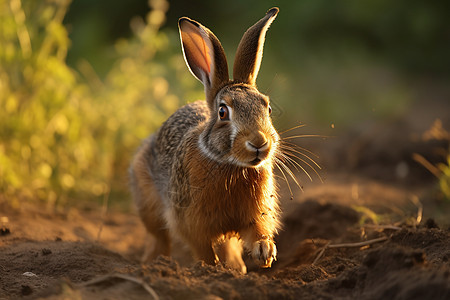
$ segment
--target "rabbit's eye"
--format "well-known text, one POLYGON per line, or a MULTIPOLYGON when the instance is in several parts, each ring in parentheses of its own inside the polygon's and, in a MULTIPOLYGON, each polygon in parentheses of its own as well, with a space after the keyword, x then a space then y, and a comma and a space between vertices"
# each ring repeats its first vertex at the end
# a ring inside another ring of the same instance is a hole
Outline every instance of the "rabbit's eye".
POLYGON ((272 109, 270 105, 269 104, 268 108, 269 116, 272 112, 272 109))
POLYGON ((219 108, 218 112, 220 120, 229 120, 229 113, 228 109, 226 105, 221 105, 219 108))

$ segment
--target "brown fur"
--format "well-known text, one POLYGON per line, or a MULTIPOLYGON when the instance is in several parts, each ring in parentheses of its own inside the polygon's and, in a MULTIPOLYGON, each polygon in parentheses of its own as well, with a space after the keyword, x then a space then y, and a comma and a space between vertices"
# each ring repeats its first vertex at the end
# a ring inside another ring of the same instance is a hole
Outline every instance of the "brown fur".
POLYGON ((267 12, 266 16, 259 21, 245 32, 240 42, 236 53, 233 71, 234 80, 247 83, 253 85, 255 85, 261 62, 263 51, 263 46, 265 33, 273 20, 279 12, 278 8, 272 8, 267 12), (249 59, 249 56, 253 58, 256 54, 256 59, 249 59))
MULTIPOLYGON (((262 267, 269 267, 276 258, 276 249, 273 239, 279 227, 279 209, 273 172, 275 155, 279 137, 272 124, 269 115, 269 98, 258 91, 253 81, 229 80, 225 55, 218 39, 205 26, 184 17, 179 22, 181 38, 186 61, 194 76, 204 83, 206 101, 198 101, 184 106, 171 115, 154 136, 146 140, 136 155, 130 168, 131 185, 137 208, 148 231, 155 240, 153 247, 144 255, 144 260, 149 260, 161 254, 170 255, 170 244, 169 233, 181 237, 191 248, 195 257, 211 264, 222 261, 227 265, 245 273, 246 268, 241 256, 242 244, 262 267), (227 109, 232 119, 219 119, 218 110, 221 105, 227 109)), ((256 66, 251 69, 244 67, 242 74, 247 72, 248 78, 255 78, 259 67, 265 32, 279 10, 274 8, 250 30, 252 34, 244 34, 244 44, 256 46, 251 57, 247 52, 240 64, 256 66)))
POLYGON ((201 155, 196 149, 196 145, 191 144, 184 160, 187 172, 186 184, 190 187, 188 196, 196 202, 195 207, 186 209, 185 214, 190 216, 183 221, 188 225, 187 220, 197 220, 192 225, 192 232, 195 236, 199 232, 211 239, 215 239, 228 232, 239 232, 254 226, 257 236, 265 235, 271 237, 274 230, 271 219, 266 225, 268 217, 278 212, 278 207, 273 205, 272 201, 267 199, 269 191, 274 192, 274 187, 270 186, 269 179, 272 175, 270 170, 263 168, 245 168, 228 165, 220 165, 201 155))
POLYGON ((148 171, 148 165, 146 161, 146 153, 148 150, 149 143, 146 143, 137 153, 132 163, 131 169, 134 196, 137 208, 141 218, 148 232, 152 234, 155 239, 153 249, 147 249, 143 259, 147 261, 157 257, 159 255, 170 255, 170 243, 169 234, 165 220, 162 218, 163 212, 162 202, 159 194, 148 171))

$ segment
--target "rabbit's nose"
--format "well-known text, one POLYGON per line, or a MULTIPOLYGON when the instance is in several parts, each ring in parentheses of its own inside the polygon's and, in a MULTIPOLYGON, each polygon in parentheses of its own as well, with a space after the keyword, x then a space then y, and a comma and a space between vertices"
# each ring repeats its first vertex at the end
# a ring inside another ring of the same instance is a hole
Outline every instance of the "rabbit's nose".
POLYGON ((246 143, 247 148, 251 151, 257 150, 261 151, 266 149, 268 145, 268 142, 266 142, 263 144, 259 146, 254 145, 252 142, 248 141, 246 143))
POLYGON ((246 141, 246 147, 251 151, 256 151, 254 150, 262 151, 266 150, 269 146, 269 142, 264 133, 260 131, 258 131, 253 137, 251 140, 246 141))

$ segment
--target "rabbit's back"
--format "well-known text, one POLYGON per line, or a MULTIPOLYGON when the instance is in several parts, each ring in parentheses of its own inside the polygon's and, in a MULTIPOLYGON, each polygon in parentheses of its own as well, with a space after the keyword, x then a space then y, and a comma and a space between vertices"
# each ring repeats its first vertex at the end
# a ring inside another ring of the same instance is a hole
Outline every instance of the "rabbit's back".
POLYGON ((150 175, 153 179, 161 195, 166 193, 173 165, 177 161, 176 157, 181 150, 183 141, 190 131, 198 127, 198 125, 205 122, 209 114, 208 105, 203 101, 197 101, 188 104, 180 108, 165 121, 155 135, 151 136, 148 146, 147 151, 150 175))

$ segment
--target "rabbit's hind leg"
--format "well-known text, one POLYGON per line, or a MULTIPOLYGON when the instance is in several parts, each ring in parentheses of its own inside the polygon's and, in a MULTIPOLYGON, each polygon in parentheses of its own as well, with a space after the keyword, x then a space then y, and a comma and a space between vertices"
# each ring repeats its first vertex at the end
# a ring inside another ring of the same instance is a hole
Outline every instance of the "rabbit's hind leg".
POLYGON ((170 256, 170 240, 169 231, 166 227, 165 221, 161 219, 161 215, 159 215, 158 210, 151 206, 147 206, 139 210, 140 216, 150 236, 148 240, 144 254, 142 258, 142 262, 147 262, 152 260, 160 255, 170 256))
POLYGON ((195 239, 188 241, 191 243, 189 243, 193 252, 195 258, 203 261, 207 264, 211 265, 215 265, 218 261, 218 257, 216 255, 212 246, 212 244, 211 240, 199 239, 195 239))
POLYGON ((235 270, 239 271, 243 274, 247 274, 247 269, 242 257, 243 248, 242 247, 242 243, 237 237, 233 236, 234 237, 225 238, 221 241, 217 242, 214 248, 220 262, 224 263, 228 267, 235 270))
POLYGON ((148 171, 148 164, 146 159, 147 151, 146 147, 142 147, 136 155, 130 169, 131 186, 136 206, 139 214, 148 232, 151 236, 150 241, 146 247, 142 260, 143 262, 147 262, 155 258, 160 255, 170 256, 170 237, 168 228, 163 216, 164 213, 162 200, 148 171))

